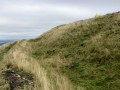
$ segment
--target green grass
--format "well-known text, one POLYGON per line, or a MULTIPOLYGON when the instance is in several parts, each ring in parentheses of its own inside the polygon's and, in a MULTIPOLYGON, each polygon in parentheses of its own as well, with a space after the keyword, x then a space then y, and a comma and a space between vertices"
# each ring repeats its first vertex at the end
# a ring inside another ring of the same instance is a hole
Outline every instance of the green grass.
MULTIPOLYGON (((51 36, 45 38, 44 36, 35 40, 30 41, 36 44, 35 48, 33 50, 33 54, 32 52, 33 57, 39 60, 43 60, 47 58, 51 58, 58 55, 61 57, 59 58, 65 58, 65 61, 63 61, 64 65, 61 65, 60 69, 59 69, 63 75, 67 76, 75 86, 82 86, 86 88, 86 90, 119 90, 120 88, 119 84, 120 82, 120 32, 120 18, 116 18, 120 15, 120 13, 113 13, 115 14, 110 14, 81 22, 80 25, 77 26, 70 29, 66 30, 66 32, 62 34, 54 40, 48 41, 51 36)), ((50 68, 50 64, 49 67, 47 68, 50 68)), ((55 68, 57 67, 52 67, 55 68)))
POLYGON ((13 47, 11 46, 14 46, 16 42, 12 43, 11 43, 3 49, 1 50, 0 51, 0 61, 3 60, 4 55, 13 47))

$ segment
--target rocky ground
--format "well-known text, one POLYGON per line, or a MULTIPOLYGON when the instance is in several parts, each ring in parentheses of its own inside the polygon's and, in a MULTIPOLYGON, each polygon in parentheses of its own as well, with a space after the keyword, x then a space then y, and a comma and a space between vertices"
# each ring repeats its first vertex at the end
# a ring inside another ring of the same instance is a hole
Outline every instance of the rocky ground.
POLYGON ((23 75, 21 74, 20 76, 19 72, 18 72, 14 70, 8 65, 7 68, 7 70, 2 72, 3 76, 4 79, 9 83, 10 89, 11 90, 19 90, 24 88, 24 86, 28 86, 33 87, 34 85, 33 79, 32 75, 23 75))

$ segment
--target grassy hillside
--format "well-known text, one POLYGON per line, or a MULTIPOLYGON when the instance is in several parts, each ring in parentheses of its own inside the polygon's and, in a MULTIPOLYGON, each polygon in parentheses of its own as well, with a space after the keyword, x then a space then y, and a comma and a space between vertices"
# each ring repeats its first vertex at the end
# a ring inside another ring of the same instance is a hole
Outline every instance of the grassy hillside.
MULTIPOLYGON (((1 50, 1 60, 0 62, 3 63, 3 60, 6 65, 9 63, 13 65, 13 67, 14 67, 27 73, 28 74, 32 74, 34 78, 34 90, 68 90, 119 90, 120 88, 120 54, 120 12, 116 12, 118 13, 108 14, 104 16, 101 16, 86 20, 76 22, 59 26, 56 27, 37 38, 32 40, 24 41, 18 41, 15 45, 11 46, 12 48, 5 49, 1 50)), ((27 90, 30 90, 32 89, 29 89, 27 86, 27 90)))

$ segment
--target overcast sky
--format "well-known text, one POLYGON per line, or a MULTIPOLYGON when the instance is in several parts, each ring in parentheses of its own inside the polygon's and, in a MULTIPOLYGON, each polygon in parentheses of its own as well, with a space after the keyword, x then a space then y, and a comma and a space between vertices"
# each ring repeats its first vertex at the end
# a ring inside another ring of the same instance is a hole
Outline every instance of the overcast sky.
POLYGON ((107 13, 111 13, 113 12, 120 11, 120 0, 0 0, 0 40, 5 39, 23 39, 34 38, 38 36, 52 28, 58 25, 59 25, 85 19, 89 18, 94 17, 96 13, 103 15, 107 13))

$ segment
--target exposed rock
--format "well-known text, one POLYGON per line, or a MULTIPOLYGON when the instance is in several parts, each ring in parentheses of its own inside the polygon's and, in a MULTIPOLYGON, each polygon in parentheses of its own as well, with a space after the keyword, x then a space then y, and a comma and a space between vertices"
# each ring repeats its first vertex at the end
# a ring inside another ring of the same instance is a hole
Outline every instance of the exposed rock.
POLYGON ((7 70, 2 72, 3 76, 4 79, 8 82, 10 86, 10 90, 18 90, 24 87, 24 85, 31 86, 29 87, 33 86, 32 87, 34 86, 33 77, 30 75, 23 76, 18 74, 18 73, 11 69, 9 69, 7 70))

